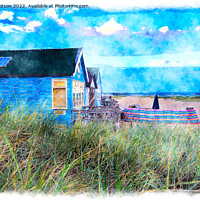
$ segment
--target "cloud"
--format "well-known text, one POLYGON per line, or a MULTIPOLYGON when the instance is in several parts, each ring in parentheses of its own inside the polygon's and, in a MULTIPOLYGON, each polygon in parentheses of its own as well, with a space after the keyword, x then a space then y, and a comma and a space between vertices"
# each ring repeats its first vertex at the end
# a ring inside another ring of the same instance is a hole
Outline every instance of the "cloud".
POLYGON ((51 8, 47 10, 44 12, 45 17, 51 18, 56 21, 59 25, 67 25, 68 26, 69 25, 66 20, 61 17, 62 18, 59 18, 57 13, 56 13, 55 9, 51 8))
POLYGON ((34 32, 35 31, 35 27, 38 27, 42 25, 42 23, 38 21, 32 21, 28 23, 24 29, 27 31, 25 32, 34 32))
POLYGON ((89 25, 88 27, 84 27, 84 29, 88 30, 92 30, 92 29, 89 25))
POLYGON ((16 33, 24 31, 29 32, 33 32, 35 31, 35 27, 38 27, 42 25, 42 23, 38 21, 32 21, 28 23, 25 27, 21 27, 16 25, 6 25, 2 23, 0 23, 0 31, 7 33, 7 34, 11 32, 15 32, 16 33))
POLYGON ((137 35, 149 35, 147 34, 153 32, 151 31, 153 30, 148 27, 143 26, 141 31, 133 32, 132 33, 132 34, 137 35))
POLYGON ((57 20, 58 18, 58 16, 55 10, 56 9, 50 8, 44 12, 45 17, 51 18, 57 20))
POLYGON ((25 21, 23 20, 27 20, 26 19, 25 17, 17 17, 17 19, 25 21))
POLYGON ((82 29, 76 31, 76 33, 85 35, 86 36, 97 36, 98 35, 95 29, 96 28, 93 28, 89 26, 88 26, 86 27, 85 27, 82 29))
POLYGON ((99 27, 95 26, 96 32, 100 33, 104 35, 111 35, 115 33, 120 31, 127 30, 127 28, 125 28, 120 24, 117 23, 114 19, 115 18, 111 18, 110 21, 109 21, 105 23, 101 26, 99 27))
POLYGON ((15 32, 18 33, 18 31, 23 31, 23 28, 15 25, 5 25, 1 23, 0 24, 0 31, 7 33, 7 34, 11 32, 15 32))
POLYGON ((73 9, 68 10, 67 14, 68 13, 69 14, 74 12, 75 11, 79 11, 79 9, 75 7, 71 8, 73 9))
POLYGON ((166 60, 153 60, 148 64, 151 66, 162 66, 166 64, 166 60))
POLYGON ((11 32, 16 32, 13 30, 8 26, 0 26, 0 31, 7 33, 7 34, 11 32))
POLYGON ((23 28, 16 25, 10 25, 9 27, 14 30, 21 31, 23 31, 23 28))
POLYGON ((199 65, 200 63, 200 61, 196 60, 195 60, 188 61, 188 64, 193 65, 199 65))
POLYGON ((56 22, 60 25, 65 25, 67 23, 65 19, 61 18, 59 19, 57 19, 56 22))
POLYGON ((195 31, 199 31, 200 30, 200 26, 197 26, 195 29, 195 31))
POLYGON ((11 21, 13 20, 13 17, 14 13, 13 12, 3 11, 0 15, 0 20, 3 20, 7 19, 11 21))
POLYGON ((160 28, 159 27, 159 31, 163 33, 167 33, 169 30, 168 26, 164 26, 160 28))
POLYGON ((174 66, 179 67, 184 66, 184 61, 183 63, 179 61, 175 60, 171 60, 159 59, 160 60, 156 59, 153 59, 149 64, 149 66, 154 67, 165 67, 169 66, 172 67, 174 66))

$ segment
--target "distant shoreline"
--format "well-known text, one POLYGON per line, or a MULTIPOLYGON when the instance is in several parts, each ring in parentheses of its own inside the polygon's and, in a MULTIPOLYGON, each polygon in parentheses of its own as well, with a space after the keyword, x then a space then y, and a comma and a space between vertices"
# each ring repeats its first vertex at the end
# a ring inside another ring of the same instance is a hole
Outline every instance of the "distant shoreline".
MULTIPOLYGON (((195 93, 191 94, 182 94, 178 93, 176 94, 157 94, 159 99, 165 99, 177 101, 184 102, 200 102, 200 95, 199 93, 193 94, 195 93)), ((109 96, 113 96, 114 99, 119 99, 124 97, 141 98, 149 98, 153 99, 154 97, 154 95, 146 94, 130 94, 130 93, 126 95, 126 93, 116 94, 118 93, 114 93, 112 94, 107 95, 109 96)))
POLYGON ((113 92, 115 93, 108 92, 110 93, 103 93, 103 95, 108 96, 132 96, 136 97, 137 96, 141 97, 143 96, 148 97, 152 97, 157 94, 158 96, 163 97, 173 97, 177 96, 192 97, 200 97, 200 92, 164 92, 166 93, 162 92, 157 92, 141 93, 119 93, 113 92))

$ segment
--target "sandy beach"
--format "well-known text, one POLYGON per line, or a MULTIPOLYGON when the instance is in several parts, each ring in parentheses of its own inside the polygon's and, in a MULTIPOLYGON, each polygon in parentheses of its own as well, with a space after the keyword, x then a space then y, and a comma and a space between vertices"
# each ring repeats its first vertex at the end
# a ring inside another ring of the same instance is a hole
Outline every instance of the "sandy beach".
MULTIPOLYGON (((186 102, 176 101, 168 99, 166 99, 159 97, 159 103, 160 109, 164 109, 181 110, 186 110, 186 107, 192 107, 196 110, 199 117, 200 117, 200 102, 186 102)), ((116 98, 120 106, 120 108, 124 109, 124 108, 129 106, 130 105, 137 104, 143 108, 152 108, 153 103, 154 99, 155 98, 147 97, 138 97, 128 96, 126 97, 116 98)))

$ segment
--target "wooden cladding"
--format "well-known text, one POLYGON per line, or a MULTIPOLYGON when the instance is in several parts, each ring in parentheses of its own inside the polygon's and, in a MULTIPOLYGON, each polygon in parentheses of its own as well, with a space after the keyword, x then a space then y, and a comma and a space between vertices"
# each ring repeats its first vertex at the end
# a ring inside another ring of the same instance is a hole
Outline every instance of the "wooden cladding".
POLYGON ((73 107, 75 108, 79 108, 84 105, 84 82, 80 82, 80 81, 73 80, 73 85, 72 83, 73 87, 73 107))
POLYGON ((67 109, 67 80, 65 79, 53 79, 52 82, 52 105, 53 103, 52 108, 55 109, 67 109))

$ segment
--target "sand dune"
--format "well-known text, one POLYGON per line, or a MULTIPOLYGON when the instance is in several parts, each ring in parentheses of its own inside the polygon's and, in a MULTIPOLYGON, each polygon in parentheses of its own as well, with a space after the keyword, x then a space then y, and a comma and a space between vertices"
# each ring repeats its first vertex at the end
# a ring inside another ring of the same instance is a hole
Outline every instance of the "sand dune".
MULTIPOLYGON (((159 98, 159 103, 160 109, 164 109, 181 110, 186 110, 186 107, 192 107, 196 110, 199 117, 200 117, 200 102, 183 102, 171 100, 167 99, 159 98)), ((155 98, 145 97, 133 97, 128 96, 126 97, 116 98, 121 108, 124 109, 124 108, 129 106, 130 105, 137 104, 143 108, 152 108, 153 103, 154 99, 155 98)))

